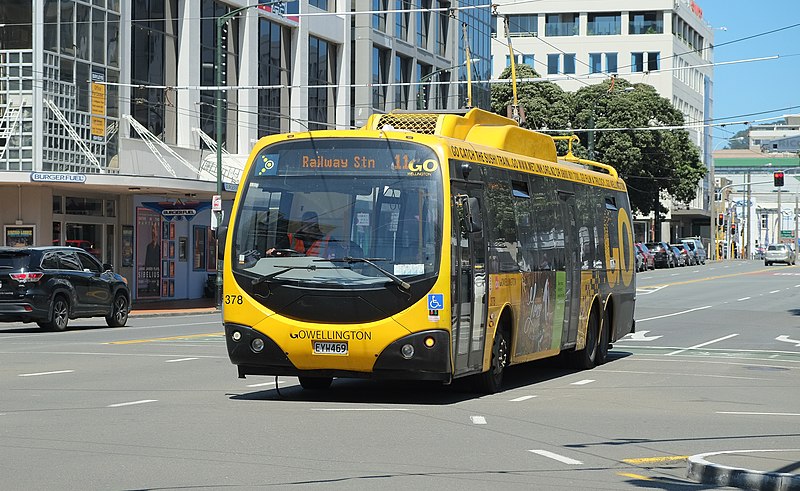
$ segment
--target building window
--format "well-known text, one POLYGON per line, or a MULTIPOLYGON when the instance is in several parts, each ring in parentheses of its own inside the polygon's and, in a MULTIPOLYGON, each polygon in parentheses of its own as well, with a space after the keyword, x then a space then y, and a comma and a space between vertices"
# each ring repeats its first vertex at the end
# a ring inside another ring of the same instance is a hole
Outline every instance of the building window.
MULTIPOLYGON (((164 2, 133 2, 132 7, 131 50, 131 83, 135 85, 167 85, 167 70, 178 70, 166 66, 165 60, 177 54, 177 39, 173 32, 168 32, 169 26, 165 19, 166 11, 164 2)), ((154 135, 164 139, 165 127, 165 94, 163 90, 134 87, 131 91, 131 99, 130 114, 154 135)), ((62 41, 61 48, 64 53, 63 7, 62 2, 62 41)))
POLYGON ((606 63, 606 73, 617 73, 618 69, 618 53, 605 53, 606 63))
POLYGON ((386 111, 386 100, 388 88, 386 85, 388 81, 388 75, 390 51, 378 48, 373 46, 372 75, 372 81, 373 85, 372 92, 372 107, 380 111, 386 111))
MULTIPOLYGON (((53 52, 58 52, 58 13, 59 9, 58 0, 45 0, 44 5, 44 18, 43 33, 44 49, 53 52)), ((0 17, 6 14, 0 13, 0 17)))
POLYGON ((335 64, 335 46, 317 37, 309 36, 309 48, 308 55, 309 63, 308 82, 311 87, 308 90, 308 116, 309 122, 308 126, 309 130, 320 129, 327 129, 329 121, 328 108, 335 100, 335 82, 332 71, 335 64), (316 87, 312 86, 326 86, 324 87, 316 87))
MULTIPOLYGON (((201 0, 200 5, 201 14, 200 43, 200 85, 209 86, 216 86, 216 69, 217 24, 216 19, 228 13, 230 7, 212 0, 201 0)), ((221 97, 224 111, 220 127, 222 133, 217 135, 216 106, 216 99, 217 91, 200 91, 200 124, 201 130, 218 142, 227 146, 228 150, 235 152, 229 145, 235 144, 235 137, 228 135, 228 129, 234 129, 235 125, 228 126, 227 121, 237 121, 235 113, 235 91, 222 91, 221 97)), ((232 18, 223 27, 222 52, 221 85, 235 85, 238 63, 237 56, 234 50, 236 43, 230 41, 238 39, 238 22, 237 18, 232 18)))
POLYGON ((568 13, 566 14, 546 14, 546 28, 545 32, 546 36, 577 36, 579 33, 579 15, 576 13, 568 13))
POLYGON ((372 24, 373 28, 382 32, 386 32, 387 12, 389 8, 389 0, 372 0, 372 8, 375 13, 373 15, 373 20, 372 24))
POLYGON ((535 69, 535 61, 534 54, 523 54, 522 57, 522 63, 530 66, 530 67, 535 69))
POLYGON ((589 13, 587 17, 587 35, 617 35, 621 34, 621 15, 618 11, 613 13, 589 13))
POLYGON ((638 52, 640 53, 631 53, 631 72, 636 73, 640 72, 644 72, 644 53, 638 52))
POLYGON ((419 5, 416 17, 417 27, 417 46, 424 49, 427 49, 429 36, 430 24, 430 18, 431 0, 419 0, 418 5, 419 5))
POLYGON ((600 73, 602 72, 602 53, 589 53, 589 66, 591 74, 600 73))
POLYGON ((560 74, 560 54, 548 54, 548 60, 547 64, 548 74, 551 75, 560 74))
POLYGON ((309 5, 312 6, 319 8, 319 9, 327 11, 328 9, 328 0, 309 0, 309 5))
POLYGON ((521 15, 508 15, 508 29, 510 37, 534 37, 538 35, 538 14, 523 14, 521 15))
MULTIPOLYGON (((437 24, 436 35, 437 43, 436 54, 443 57, 446 53, 447 45, 447 38, 449 31, 449 24, 450 18, 446 11, 439 11, 437 24)), ((442 7, 442 1, 438 4, 442 7)))
POLYGON ((564 74, 576 74, 576 66, 575 61, 576 55, 573 53, 565 53, 563 56, 563 68, 564 74))
POLYGON ((650 11, 648 12, 630 12, 629 17, 629 34, 663 34, 663 12, 650 11))
POLYGON ((660 64, 660 52, 649 52, 645 53, 632 53, 631 71, 634 72, 655 71, 659 70, 660 64))
MULTIPOLYGON (((262 86, 273 86, 280 85, 290 80, 290 73, 283 68, 282 57, 282 33, 280 24, 261 18, 259 22, 259 46, 258 83, 262 86)), ((282 129, 282 89, 276 88, 258 90, 258 136, 280 133, 282 129)))
POLYGON ((406 109, 408 105, 409 95, 409 84, 411 80, 411 59, 406 57, 396 56, 395 61, 395 91, 395 108, 400 109, 406 109))
POLYGON ((647 64, 647 71, 656 71, 660 69, 660 52, 648 52, 647 55, 648 59, 647 64))
POLYGON ((396 10, 399 11, 395 13, 395 30, 394 37, 407 42, 408 31, 410 18, 411 0, 396 0, 396 10))
MULTIPOLYGON (((32 49, 33 45, 33 15, 32 0, 3 0, 0 4, 0 18, 4 23, 0 30, 0 50, 19 50, 32 49)), ((38 6, 42 5, 37 2, 38 6)))

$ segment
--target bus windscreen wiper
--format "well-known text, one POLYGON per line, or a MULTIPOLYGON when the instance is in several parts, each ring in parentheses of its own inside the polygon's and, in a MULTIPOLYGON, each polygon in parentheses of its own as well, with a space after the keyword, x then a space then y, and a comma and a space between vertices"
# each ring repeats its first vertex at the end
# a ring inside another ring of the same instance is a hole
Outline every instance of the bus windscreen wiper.
POLYGON ((364 263, 370 265, 391 280, 396 284, 405 290, 410 290, 411 285, 398 277, 382 268, 372 261, 384 261, 387 259, 381 258, 360 258, 348 256, 341 258, 336 258, 326 259, 326 261, 333 262, 344 262, 348 264, 359 263, 364 263))
POLYGON ((327 269, 341 269, 338 267, 322 267, 314 265, 300 266, 289 266, 273 265, 277 268, 281 268, 277 271, 261 277, 257 279, 252 280, 251 285, 256 286, 270 280, 282 274, 291 270, 295 270, 300 269, 309 271, 313 271, 327 269))

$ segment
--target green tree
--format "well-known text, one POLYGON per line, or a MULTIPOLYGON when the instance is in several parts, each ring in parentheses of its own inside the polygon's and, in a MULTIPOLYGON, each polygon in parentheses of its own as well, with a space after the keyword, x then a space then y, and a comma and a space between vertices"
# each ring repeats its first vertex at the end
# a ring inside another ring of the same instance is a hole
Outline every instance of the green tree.
MULTIPOLYGON (((701 161, 698 148, 690 141, 688 131, 681 129, 654 130, 641 128, 680 126, 685 124, 683 115, 665 98, 659 96, 654 87, 646 84, 631 85, 625 80, 617 79, 579 89, 574 96, 575 107, 572 128, 595 128, 599 131, 582 132, 578 135, 584 147, 588 147, 589 134, 594 133, 594 159, 614 166, 627 183, 632 207, 643 213, 649 213, 660 203, 659 194, 663 193, 680 202, 688 202, 696 197, 697 184, 707 171, 701 161), (608 128, 616 131, 601 131, 608 128)), ((576 153, 584 154, 580 148, 576 153)), ((664 211, 659 204, 659 212, 664 211)))
MULTIPOLYGON (((688 202, 696 197, 697 183, 707 172, 700 159, 699 150, 690 140, 687 130, 677 129, 664 130, 636 129, 658 126, 684 126, 684 116, 671 105, 670 101, 660 96, 652 86, 645 84, 632 85, 623 79, 616 79, 584 87, 574 93, 566 92, 552 82, 517 82, 518 104, 523 108, 526 118, 521 126, 536 130, 564 130, 565 134, 569 128, 595 128, 592 132, 585 131, 577 132, 581 142, 573 146, 574 154, 588 158, 589 134, 593 133, 593 154, 594 160, 612 165, 627 182, 632 208, 646 214, 654 210, 659 201, 659 193, 665 193, 677 201, 688 202), (624 130, 602 131, 607 128, 624 130)), ((492 111, 506 116, 508 107, 513 101, 511 82, 494 84, 492 88, 492 111)), ((538 78, 536 72, 528 65, 518 65, 516 71, 517 79, 538 78)), ((499 78, 510 79, 510 68, 506 68, 499 78)), ((566 150, 559 145, 560 154, 566 150)))
MULTIPOLYGON (((525 115, 525 119, 522 123, 521 127, 536 130, 568 128, 572 113, 572 94, 565 91, 555 83, 546 81, 536 82, 525 81, 517 84, 517 100, 525 115)), ((508 115, 507 108, 513 104, 513 93, 511 80, 511 68, 507 67, 501 74, 499 78, 510 80, 507 84, 493 84, 491 90, 491 110, 497 114, 508 115)), ((516 79, 531 79, 540 77, 533 68, 528 65, 516 65, 516 79)))

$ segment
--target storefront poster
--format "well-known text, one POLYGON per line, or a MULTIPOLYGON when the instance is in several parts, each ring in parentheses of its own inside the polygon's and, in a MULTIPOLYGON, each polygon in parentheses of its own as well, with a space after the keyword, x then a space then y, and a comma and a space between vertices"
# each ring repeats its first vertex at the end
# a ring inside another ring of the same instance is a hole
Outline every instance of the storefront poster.
POLYGON ((158 298, 160 294, 161 262, 161 240, 160 236, 161 228, 161 217, 159 213, 142 207, 137 207, 136 212, 136 275, 137 281, 136 286, 137 298, 158 298))
POLYGON ((133 226, 124 225, 122 228, 122 267, 133 267, 133 226))
POLYGON ((35 225, 15 225, 11 226, 7 225, 4 230, 5 240, 5 245, 11 247, 20 247, 33 246, 35 243, 35 225))

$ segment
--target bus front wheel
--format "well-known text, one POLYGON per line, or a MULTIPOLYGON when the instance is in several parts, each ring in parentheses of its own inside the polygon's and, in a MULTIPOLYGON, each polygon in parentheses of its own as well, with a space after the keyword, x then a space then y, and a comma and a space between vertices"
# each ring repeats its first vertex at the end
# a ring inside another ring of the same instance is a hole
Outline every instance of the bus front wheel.
POLYGON ((299 377, 299 382, 303 389, 312 390, 323 390, 327 389, 331 386, 333 378, 331 377, 299 377))
POLYGON ((487 393, 496 393, 501 389, 504 369, 508 363, 509 359, 509 347, 505 330, 498 329, 495 335, 492 349, 491 364, 489 370, 478 375, 476 381, 477 388, 480 392, 487 393))

